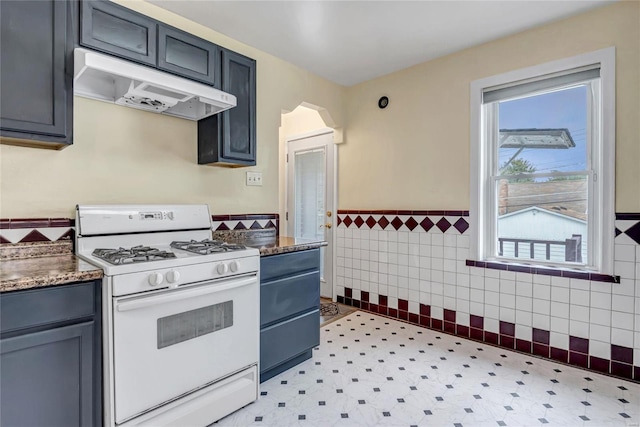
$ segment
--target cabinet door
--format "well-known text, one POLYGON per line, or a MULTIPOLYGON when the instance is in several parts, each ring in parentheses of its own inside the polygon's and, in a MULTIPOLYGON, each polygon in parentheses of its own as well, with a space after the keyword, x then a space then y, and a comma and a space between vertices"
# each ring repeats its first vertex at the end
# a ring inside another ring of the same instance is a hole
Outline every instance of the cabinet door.
POLYGON ((87 426, 94 425, 94 381, 96 374, 94 367, 94 322, 88 322, 19 336, 0 341, 0 426, 87 426))
POLYGON ((218 49, 217 45, 192 35, 160 23, 158 30, 158 68, 179 75, 211 85, 219 87, 219 72, 217 72, 217 65, 218 49))
POLYGON ((234 160, 246 165, 256 165, 256 62, 251 59, 225 49, 222 53, 222 90, 237 96, 237 106, 222 113, 222 134, 223 140, 221 157, 226 160, 234 160))
POLYGON ((50 1, 15 1, 1 0, 0 6, 0 85, 2 92, 0 99, 0 126, 3 143, 12 143, 20 145, 29 145, 29 141, 39 141, 53 143, 49 148, 59 148, 72 142, 73 94, 72 84, 73 70, 72 56, 73 48, 73 23, 70 15, 74 7, 72 2, 50 1))
POLYGON ((131 10, 108 1, 83 1, 81 5, 81 21, 80 44, 87 47, 153 66, 156 66, 156 44, 157 24, 154 20, 131 10))

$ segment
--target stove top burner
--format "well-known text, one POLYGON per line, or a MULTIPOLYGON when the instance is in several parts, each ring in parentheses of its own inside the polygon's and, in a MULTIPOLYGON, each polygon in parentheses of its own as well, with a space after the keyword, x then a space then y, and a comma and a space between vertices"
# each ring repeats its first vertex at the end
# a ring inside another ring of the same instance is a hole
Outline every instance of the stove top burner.
POLYGON ((139 245, 128 249, 123 248, 113 249, 95 249, 92 254, 93 255, 110 263, 115 265, 153 261, 155 261, 172 258, 176 258, 175 254, 168 251, 164 251, 146 246, 139 245))
POLYGON ((206 239, 201 241, 197 241, 193 240, 189 241, 175 241, 170 244, 170 247, 191 252, 203 255, 222 252, 227 252, 239 250, 244 250, 245 246, 236 244, 232 244, 215 240, 206 239))

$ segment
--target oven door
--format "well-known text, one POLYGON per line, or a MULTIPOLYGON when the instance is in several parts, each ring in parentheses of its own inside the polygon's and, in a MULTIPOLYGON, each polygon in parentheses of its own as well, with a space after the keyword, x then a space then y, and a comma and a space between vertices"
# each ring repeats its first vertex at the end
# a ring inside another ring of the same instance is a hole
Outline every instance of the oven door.
POLYGON ((182 288, 134 297, 114 298, 113 311, 113 346, 115 415, 116 423, 120 423, 258 362, 259 352, 259 282, 256 274, 205 282, 182 288))

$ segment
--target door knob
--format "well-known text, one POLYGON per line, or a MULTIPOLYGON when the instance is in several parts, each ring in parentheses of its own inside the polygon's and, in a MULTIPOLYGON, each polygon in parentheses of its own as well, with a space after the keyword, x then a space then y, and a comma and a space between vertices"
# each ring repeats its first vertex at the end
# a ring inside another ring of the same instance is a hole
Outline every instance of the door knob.
POLYGON ((323 225, 320 225, 320 228, 324 227, 328 229, 329 229, 333 226, 332 225, 330 222, 323 225))

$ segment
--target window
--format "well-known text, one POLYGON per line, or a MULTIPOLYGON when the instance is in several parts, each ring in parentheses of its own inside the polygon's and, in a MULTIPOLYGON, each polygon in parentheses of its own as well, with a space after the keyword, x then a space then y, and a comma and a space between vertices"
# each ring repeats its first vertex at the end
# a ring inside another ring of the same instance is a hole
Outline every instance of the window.
POLYGON ((613 269, 614 207, 615 107, 615 49, 610 48, 594 52, 475 81, 471 85, 471 221, 472 229, 471 256, 478 260, 512 262, 583 269, 612 275, 613 269))

